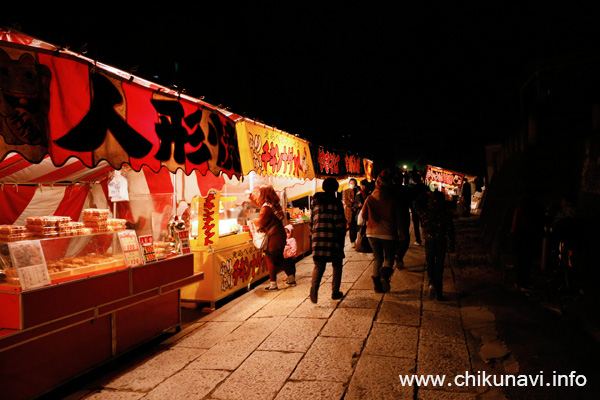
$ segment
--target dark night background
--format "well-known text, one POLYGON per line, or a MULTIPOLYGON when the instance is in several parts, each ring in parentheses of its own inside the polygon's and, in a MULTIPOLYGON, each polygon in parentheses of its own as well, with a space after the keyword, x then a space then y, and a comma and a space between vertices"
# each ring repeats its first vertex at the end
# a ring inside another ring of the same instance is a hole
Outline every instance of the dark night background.
POLYGON ((519 110, 519 87, 529 68, 539 60, 595 47, 599 30, 595 9, 569 4, 568 8, 539 3, 521 3, 513 5, 480 2, 459 6, 446 1, 427 5, 326 2, 321 4, 276 2, 244 2, 240 4, 171 5, 147 6, 139 10, 96 5, 89 12, 77 14, 30 10, 3 15, 0 22, 46 41, 78 51, 85 48, 85 55, 165 86, 175 85, 193 97, 205 96, 205 100, 319 144, 350 151, 384 162, 422 166, 430 164, 478 175, 484 169, 483 146, 510 129, 519 110))

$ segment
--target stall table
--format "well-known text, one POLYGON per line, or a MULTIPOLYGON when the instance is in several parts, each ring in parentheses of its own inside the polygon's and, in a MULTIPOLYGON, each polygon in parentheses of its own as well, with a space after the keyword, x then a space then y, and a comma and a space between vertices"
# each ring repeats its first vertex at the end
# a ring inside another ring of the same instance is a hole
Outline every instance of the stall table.
POLYGON ((255 247, 248 232, 244 232, 219 238, 218 246, 213 249, 204 249, 196 245, 196 240, 192 240, 192 252, 194 256, 194 273, 204 273, 204 280, 182 288, 182 301, 188 303, 194 307, 202 303, 208 303, 207 310, 214 310, 217 302, 241 290, 246 290, 250 284, 268 276, 268 271, 264 254, 255 247))
POLYGON ((61 384, 118 356, 140 344, 170 330, 178 330, 181 322, 180 307, 180 288, 203 279, 203 273, 194 273, 192 253, 136 267, 116 269, 111 272, 25 291, 17 290, 12 286, 0 286, 0 305, 2 309, 2 327, 0 334, 0 383, 3 398, 16 400, 36 397, 49 391, 61 384))

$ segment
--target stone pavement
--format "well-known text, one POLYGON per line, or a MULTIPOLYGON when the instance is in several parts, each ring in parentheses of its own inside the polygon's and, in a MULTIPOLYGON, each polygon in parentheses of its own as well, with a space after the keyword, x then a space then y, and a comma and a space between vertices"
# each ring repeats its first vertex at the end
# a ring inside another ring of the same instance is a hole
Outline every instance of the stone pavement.
MULTIPOLYGON (((280 277, 280 291, 266 292, 263 284, 197 320, 177 334, 159 344, 154 353, 131 362, 126 366, 101 376, 67 398, 91 400, 118 399, 277 399, 423 399, 474 399, 481 395, 474 386, 402 385, 398 375, 446 375, 447 380, 466 371, 473 372, 471 358, 459 302, 455 289, 452 270, 446 268, 445 285, 448 302, 439 302, 428 299, 423 247, 411 245, 405 260, 406 269, 394 271, 389 294, 374 293, 371 277, 371 255, 357 253, 347 245, 341 289, 345 295, 342 300, 331 300, 331 265, 327 267, 316 305, 309 300, 310 277, 313 265, 310 255, 297 263, 297 287, 284 287, 280 277)), ((470 311, 466 323, 470 329, 477 326, 479 315, 470 311)), ((490 321, 478 321, 485 325, 490 321)))

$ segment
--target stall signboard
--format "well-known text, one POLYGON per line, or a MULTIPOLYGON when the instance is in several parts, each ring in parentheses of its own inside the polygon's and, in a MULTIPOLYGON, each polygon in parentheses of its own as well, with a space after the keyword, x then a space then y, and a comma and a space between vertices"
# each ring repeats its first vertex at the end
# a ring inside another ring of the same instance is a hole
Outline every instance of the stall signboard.
POLYGON ((219 240, 219 219, 220 193, 215 190, 210 190, 206 197, 197 197, 198 205, 198 213, 197 226, 193 225, 197 223, 194 219, 192 222, 192 231, 194 235, 197 231, 198 245, 201 249, 210 248, 216 248, 219 240))
POLYGON ((236 128, 243 173, 248 174, 253 171, 262 176, 272 176, 285 178, 308 179, 313 179, 315 176, 309 143, 297 137, 276 129, 244 118, 236 124, 236 128))
POLYGON ((430 182, 436 182, 444 185, 456 187, 461 187, 464 179, 464 174, 436 167, 431 166, 427 166, 426 180, 430 182))
POLYGON ((251 243, 243 246, 219 251, 214 253, 214 262, 218 269, 220 279, 215 280, 215 284, 218 286, 216 292, 221 292, 220 297, 236 291, 250 284, 256 277, 264 275, 267 270, 265 255, 251 243))
POLYGON ((10 253, 13 265, 17 273, 22 290, 40 287, 51 284, 51 282, 42 248, 38 239, 34 241, 25 241, 9 243, 10 253))
POLYGON ((205 176, 210 170, 214 175, 241 176, 241 167, 235 125, 238 116, 173 90, 149 82, 73 52, 13 31, 0 29, 0 67, 10 73, 1 80, 0 91, 0 160, 12 152, 19 153, 27 162, 40 163, 48 154, 55 165, 63 165, 70 157, 76 157, 88 168, 94 167, 104 160, 117 170, 127 163, 137 172, 145 165, 155 172, 166 166, 172 173, 180 169, 189 174, 195 169, 205 176))
POLYGON ((127 267, 132 267, 142 265, 144 264, 138 243, 136 232, 132 230, 127 230, 123 231, 119 231, 118 236, 123 253, 125 263, 127 267))

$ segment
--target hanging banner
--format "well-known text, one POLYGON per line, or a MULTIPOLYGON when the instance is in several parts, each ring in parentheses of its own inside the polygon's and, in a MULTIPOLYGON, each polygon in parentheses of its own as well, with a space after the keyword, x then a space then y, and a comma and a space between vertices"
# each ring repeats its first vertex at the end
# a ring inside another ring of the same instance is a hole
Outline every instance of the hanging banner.
POLYGON ((155 172, 165 165, 172 173, 181 168, 189 175, 194 169, 204 175, 209 171, 215 175, 242 176, 235 126, 238 116, 172 90, 159 86, 66 50, 27 37, 0 29, 0 70, 7 71, 6 75, 0 77, 0 161, 10 152, 19 152, 28 162, 39 163, 48 153, 55 165, 60 166, 74 155, 88 167, 93 167, 104 159, 117 170, 126 162, 137 172, 145 165, 155 172))
POLYGON ((464 174, 428 165, 426 173, 426 180, 430 182, 435 182, 450 186, 457 187, 461 187, 464 179, 464 174))
POLYGON ((112 202, 129 201, 128 187, 128 183, 127 178, 124 177, 119 170, 115 170, 113 177, 108 184, 108 191, 109 197, 112 202))
POLYGON ((313 145, 311 149, 313 156, 313 160, 315 167, 315 173, 317 177, 322 178, 331 177, 342 178, 347 177, 345 152, 325 148, 321 146, 313 145))
POLYGON ((344 153, 344 160, 346 172, 349 176, 364 176, 365 172, 364 165, 361 157, 355 154, 349 153, 344 153))
POLYGON ((363 166, 365 174, 365 178, 369 181, 373 181, 374 180, 373 175, 373 161, 368 159, 363 159, 363 166))
POLYGON ((196 196, 193 200, 193 202, 198 202, 197 211, 198 209, 198 218, 192 218, 192 236, 197 236, 197 245, 201 248, 216 247, 219 240, 219 219, 220 193, 215 190, 210 190, 206 197, 196 196))
POLYGON ((239 152, 241 156, 242 171, 245 175, 254 170, 258 175, 303 179, 313 179, 315 176, 309 143, 299 138, 252 121, 245 119, 236 124, 239 152))

